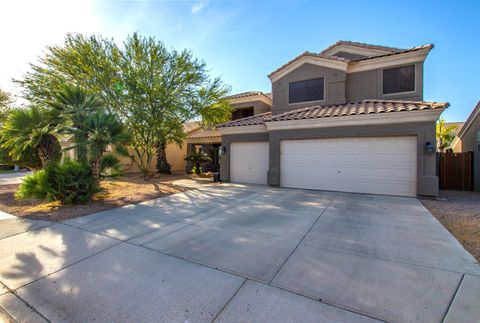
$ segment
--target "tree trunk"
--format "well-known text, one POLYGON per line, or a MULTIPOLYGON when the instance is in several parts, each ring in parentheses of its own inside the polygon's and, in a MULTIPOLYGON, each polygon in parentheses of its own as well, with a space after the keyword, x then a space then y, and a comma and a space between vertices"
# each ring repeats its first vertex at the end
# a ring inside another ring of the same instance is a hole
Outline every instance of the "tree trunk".
POLYGON ((77 161, 83 161, 87 159, 87 149, 84 144, 88 139, 88 134, 82 134, 84 133, 80 134, 76 134, 74 137, 75 142, 76 146, 75 151, 75 156, 77 161))
POLYGON ((97 185, 99 184, 100 180, 100 174, 101 162, 101 158, 97 157, 91 160, 91 167, 92 175, 97 185))
POLYGON ((43 136, 39 143, 37 147, 40 160, 43 168, 47 166, 50 162, 55 161, 59 161, 61 157, 61 146, 57 138, 54 135, 48 134, 43 136))
POLYGON ((159 143, 157 149, 157 165, 156 163, 157 172, 161 174, 171 174, 171 167, 168 163, 166 156, 166 145, 163 143, 159 143))

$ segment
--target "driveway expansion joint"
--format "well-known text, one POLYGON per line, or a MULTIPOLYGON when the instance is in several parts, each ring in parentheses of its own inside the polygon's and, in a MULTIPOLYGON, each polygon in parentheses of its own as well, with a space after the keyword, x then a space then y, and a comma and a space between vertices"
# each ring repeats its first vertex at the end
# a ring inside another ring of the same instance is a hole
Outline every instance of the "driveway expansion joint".
POLYGON ((330 199, 328 205, 322 210, 320 214, 317 218, 302 237, 296 246, 292 251, 286 258, 286 259, 276 272, 272 279, 269 282, 270 285, 288 261, 302 243, 308 234, 318 222, 319 220, 325 212, 327 210, 338 195, 338 193, 330 199))
POLYGON ((445 321, 453 303, 464 281, 465 277, 466 274, 463 274, 455 291, 454 292, 452 297, 448 305, 442 320, 442 322, 446 322, 445 321))
POLYGON ((241 290, 248 280, 249 279, 244 279, 244 281, 242 283, 233 294, 222 307, 214 317, 211 321, 212 323, 215 322, 215 321, 225 309, 228 305, 237 295, 240 290, 241 290))

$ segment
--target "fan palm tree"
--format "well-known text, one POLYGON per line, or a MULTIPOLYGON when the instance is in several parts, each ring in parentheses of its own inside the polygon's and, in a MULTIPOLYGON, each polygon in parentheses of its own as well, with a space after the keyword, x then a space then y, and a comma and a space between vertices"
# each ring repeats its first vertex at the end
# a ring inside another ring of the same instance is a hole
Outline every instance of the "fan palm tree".
POLYGON ((100 178, 101 162, 103 154, 109 145, 118 146, 122 146, 128 143, 130 138, 123 125, 114 115, 102 111, 98 111, 87 116, 83 122, 74 130, 74 134, 79 135, 80 141, 75 145, 89 152, 89 161, 94 179, 98 182, 100 178))
MULTIPOLYGON (((49 105, 54 109, 61 113, 64 119, 64 126, 61 132, 70 133, 75 132, 74 136, 74 140, 76 144, 86 140, 87 133, 76 131, 73 130, 79 128, 90 114, 100 110, 103 108, 103 102, 95 95, 89 94, 83 89, 77 86, 71 86, 67 85, 63 89, 54 96, 54 100, 49 102, 49 105)), ((76 156, 77 160, 85 160, 87 157, 87 151, 83 145, 78 145, 76 152, 76 156)))
POLYGON ((195 152, 195 151, 185 158, 185 160, 192 162, 194 166, 192 170, 197 175, 202 173, 201 164, 202 162, 211 161, 211 158, 207 155, 201 152, 195 152))
MULTIPOLYGON (((31 154, 37 154, 43 168, 52 161, 60 160, 61 156, 61 145, 55 134, 58 121, 58 116, 54 111, 43 109, 35 106, 31 106, 26 109, 17 109, 10 112, 0 131, 0 136, 2 139, 2 147, 8 150, 10 157, 14 160, 18 160, 22 161, 26 153, 31 154)), ((34 159, 31 155, 30 159, 34 159)))
POLYGON ((446 123, 443 117, 438 120, 438 121, 436 125, 436 132, 437 142, 439 150, 443 152, 451 143, 455 137, 455 133, 454 132, 457 126, 454 124, 446 125, 446 123))

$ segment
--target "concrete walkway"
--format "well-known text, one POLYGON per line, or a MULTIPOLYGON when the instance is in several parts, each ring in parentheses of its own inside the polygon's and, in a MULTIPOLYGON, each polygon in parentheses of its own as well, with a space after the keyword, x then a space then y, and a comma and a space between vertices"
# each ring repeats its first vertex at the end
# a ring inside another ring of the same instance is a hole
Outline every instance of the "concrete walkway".
POLYGON ((22 171, 24 170, 17 172, 6 173, 0 174, 0 185, 17 184, 21 183, 22 179, 26 176, 27 176, 33 173, 30 171, 22 171))
POLYGON ((92 321, 179 322, 262 322, 377 321, 471 322, 480 318, 480 269, 475 260, 416 199, 224 184, 203 186, 199 189, 58 223, 6 219, 0 222, 0 280, 4 286, 0 294, 0 304, 10 316, 22 321, 57 321, 80 322, 92 321))

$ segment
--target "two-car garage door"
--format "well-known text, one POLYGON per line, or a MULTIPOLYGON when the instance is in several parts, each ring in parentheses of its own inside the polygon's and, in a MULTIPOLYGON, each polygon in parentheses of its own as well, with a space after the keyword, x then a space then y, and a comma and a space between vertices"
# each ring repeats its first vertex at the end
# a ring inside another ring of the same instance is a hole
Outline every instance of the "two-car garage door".
MULTIPOLYGON (((285 187, 350 192, 406 196, 416 196, 417 160, 417 141, 415 136, 399 137, 340 138, 326 139, 292 140, 281 140, 280 145, 280 185, 285 187)), ((241 142, 230 144, 230 178, 232 182, 244 183, 267 184, 267 174, 269 166, 269 142, 241 142)))
POLYGON ((417 161, 416 152, 417 146, 416 137, 411 136, 407 137, 340 138, 330 139, 298 140, 281 140, 281 186, 287 187, 350 192, 408 196, 416 196, 416 165, 417 161))

